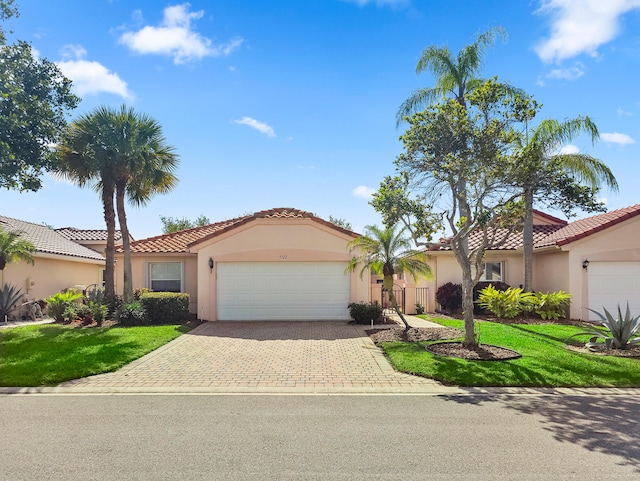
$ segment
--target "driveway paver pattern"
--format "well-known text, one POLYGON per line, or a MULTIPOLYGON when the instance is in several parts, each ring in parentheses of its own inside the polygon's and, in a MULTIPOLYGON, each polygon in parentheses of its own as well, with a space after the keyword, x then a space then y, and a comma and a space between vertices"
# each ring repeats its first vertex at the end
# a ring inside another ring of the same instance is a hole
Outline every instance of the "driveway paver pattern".
POLYGON ((362 326, 338 322, 208 322, 115 372, 66 382, 61 387, 84 388, 88 391, 113 392, 176 391, 187 388, 191 391, 216 392, 296 392, 422 392, 442 385, 434 381, 394 371, 379 348, 372 342, 362 326))

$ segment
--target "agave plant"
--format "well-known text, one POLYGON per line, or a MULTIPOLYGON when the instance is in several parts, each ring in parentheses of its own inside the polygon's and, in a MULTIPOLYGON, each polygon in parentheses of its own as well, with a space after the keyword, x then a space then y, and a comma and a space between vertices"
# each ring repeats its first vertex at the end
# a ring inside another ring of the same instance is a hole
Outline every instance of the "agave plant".
POLYGON ((22 296, 21 289, 15 287, 15 286, 5 283, 0 291, 0 320, 6 321, 8 314, 22 301, 22 296))
POLYGON ((612 314, 604 307, 604 314, 591 309, 588 309, 597 315, 600 319, 599 323, 606 328, 608 332, 603 331, 595 327, 587 327, 585 331, 574 335, 574 336, 587 334, 604 339, 607 344, 619 349, 625 349, 635 344, 640 344, 640 338, 637 333, 640 328, 640 315, 632 317, 630 311, 629 306, 627 301, 626 312, 624 318, 619 304, 618 307, 618 315, 615 319, 612 314))

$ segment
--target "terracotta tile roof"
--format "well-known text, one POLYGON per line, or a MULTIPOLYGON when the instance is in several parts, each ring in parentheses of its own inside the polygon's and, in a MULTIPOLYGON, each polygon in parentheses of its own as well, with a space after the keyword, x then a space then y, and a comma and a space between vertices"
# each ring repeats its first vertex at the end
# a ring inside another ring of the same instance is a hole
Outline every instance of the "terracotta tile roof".
MULTIPOLYGON (((212 238, 256 219, 311 219, 357 238, 357 234, 319 218, 309 212, 288 208, 274 208, 249 215, 211 224, 139 240, 131 243, 131 253, 184 253, 189 252, 189 247, 212 238)), ((122 253, 122 248, 118 246, 117 251, 122 253)))
POLYGON ((640 215, 640 204, 635 205, 612 211, 578 220, 572 222, 551 234, 546 238, 535 244, 537 248, 550 245, 564 245, 570 243, 606 229, 626 220, 640 215))
MULTIPOLYGON (((71 227, 66 227, 55 229, 56 231, 68 239, 75 241, 107 241, 107 229, 100 230, 82 229, 71 227)), ((117 241, 123 238, 120 230, 115 230, 115 240, 117 241)))
POLYGON ((58 255, 104 261, 104 257, 100 254, 93 250, 83 246, 65 237, 55 230, 43 225, 31 223, 3 216, 0 216, 0 227, 7 231, 19 232, 22 238, 32 243, 36 249, 38 253, 54 254, 58 255))
MULTIPOLYGON (((557 220, 558 224, 542 225, 534 225, 534 247, 538 248, 556 245, 560 246, 570 243, 608 228, 633 217, 640 215, 640 204, 585 218, 568 223, 560 219, 544 214, 548 220, 557 220)), ((501 245, 490 250, 514 250, 523 247, 522 231, 511 233, 506 241, 501 245)), ((469 238, 469 248, 477 247, 482 238, 481 232, 475 232, 469 238)), ((436 246, 434 250, 450 250, 449 246, 436 246)), ((502 238, 499 231, 496 239, 502 238)), ((543 214, 537 211, 538 215, 543 214)))

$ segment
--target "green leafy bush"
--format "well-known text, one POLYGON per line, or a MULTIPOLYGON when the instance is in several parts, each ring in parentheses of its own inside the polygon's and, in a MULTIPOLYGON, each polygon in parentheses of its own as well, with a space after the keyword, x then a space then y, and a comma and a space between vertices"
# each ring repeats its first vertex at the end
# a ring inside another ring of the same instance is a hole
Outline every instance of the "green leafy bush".
POLYGON ((133 294, 134 300, 140 300, 142 294, 145 294, 151 291, 147 288, 136 288, 133 290, 133 294))
POLYGON ((606 330, 605 332, 595 327, 586 327, 584 331, 573 335, 569 338, 581 335, 591 335, 599 338, 603 338, 608 345, 612 344, 614 348, 621 349, 625 349, 636 344, 640 344, 640 338, 637 333, 640 328, 640 315, 632 318, 629 308, 628 301, 624 318, 619 304, 618 307, 618 314, 616 318, 604 307, 604 315, 594 310, 588 309, 600 318, 600 323, 606 330))
POLYGON ((102 325, 106 317, 107 313, 107 307, 105 304, 89 302, 89 306, 91 310, 93 319, 99 327, 102 325))
POLYGON ((488 310, 498 317, 509 318, 515 317, 524 311, 528 311, 535 302, 535 297, 533 293, 529 292, 525 292, 520 288, 510 288, 504 291, 500 291, 490 284, 479 292, 478 304, 483 308, 488 310))
POLYGON ((4 321, 6 317, 20 302, 22 298, 22 294, 20 289, 12 285, 5 283, 0 291, 0 321, 4 321))
POLYGON ((148 315, 151 322, 155 324, 169 324, 180 323, 181 321, 189 319, 189 295, 184 293, 158 292, 149 292, 141 294, 140 302, 144 307, 148 315))
POLYGON ((145 308, 140 301, 134 301, 134 302, 120 305, 115 312, 115 318, 122 326, 134 326, 149 325, 149 317, 145 308))
POLYGON ((569 305, 571 295, 562 291, 547 293, 539 292, 535 293, 535 301, 532 305, 532 310, 542 318, 546 320, 551 319, 557 320, 557 319, 566 317, 566 310, 569 305))
POLYGON ((474 287, 473 291, 474 311, 475 314, 488 314, 490 311, 481 307, 478 302, 480 293, 483 289, 490 285, 492 285, 496 290, 501 291, 505 291, 511 287, 511 286, 504 282, 500 281, 479 281, 474 287))
POLYGON ((425 313, 425 309, 424 305, 420 303, 417 303, 415 304, 416 314, 420 315, 425 313))
POLYGON ((372 319, 376 323, 382 321, 383 310, 380 304, 376 301, 369 303, 352 303, 348 304, 349 313, 352 319, 358 324, 371 324, 372 319))
POLYGON ((75 290, 70 289, 63 292, 59 292, 45 299, 47 303, 49 316, 53 318, 57 322, 65 322, 69 316, 75 302, 83 297, 82 294, 75 290))
POLYGON ((436 300, 443 310, 448 311, 453 311, 462 307, 462 288, 461 284, 456 284, 451 282, 447 282, 439 287, 436 292, 436 300))

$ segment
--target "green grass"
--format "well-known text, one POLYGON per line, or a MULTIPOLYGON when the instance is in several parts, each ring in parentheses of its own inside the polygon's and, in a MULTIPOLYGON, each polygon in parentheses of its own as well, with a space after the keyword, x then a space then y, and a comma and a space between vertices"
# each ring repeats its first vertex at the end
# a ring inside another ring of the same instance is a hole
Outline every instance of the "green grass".
POLYGON ((120 328, 122 327, 100 328, 75 328, 58 325, 36 325, 0 330, 0 386, 40 386, 55 385, 65 381, 91 375, 113 371, 176 338, 188 329, 181 326, 169 325, 120 328))
MULTIPOLYGON (((535 387, 640 387, 640 359, 584 354, 568 350, 565 341, 570 335, 583 331, 577 326, 548 324, 542 325, 510 325, 487 322, 478 322, 482 343, 495 345, 515 350, 523 356, 519 359, 504 361, 474 361, 433 355, 425 350, 425 346, 431 342, 395 342, 383 343, 382 347, 394 368, 401 371, 435 379, 444 383, 465 386, 512 386, 535 387)), ((446 326, 462 329, 463 323, 458 320, 434 318, 430 320, 446 326)), ((574 339, 587 340, 579 337, 574 339)))

